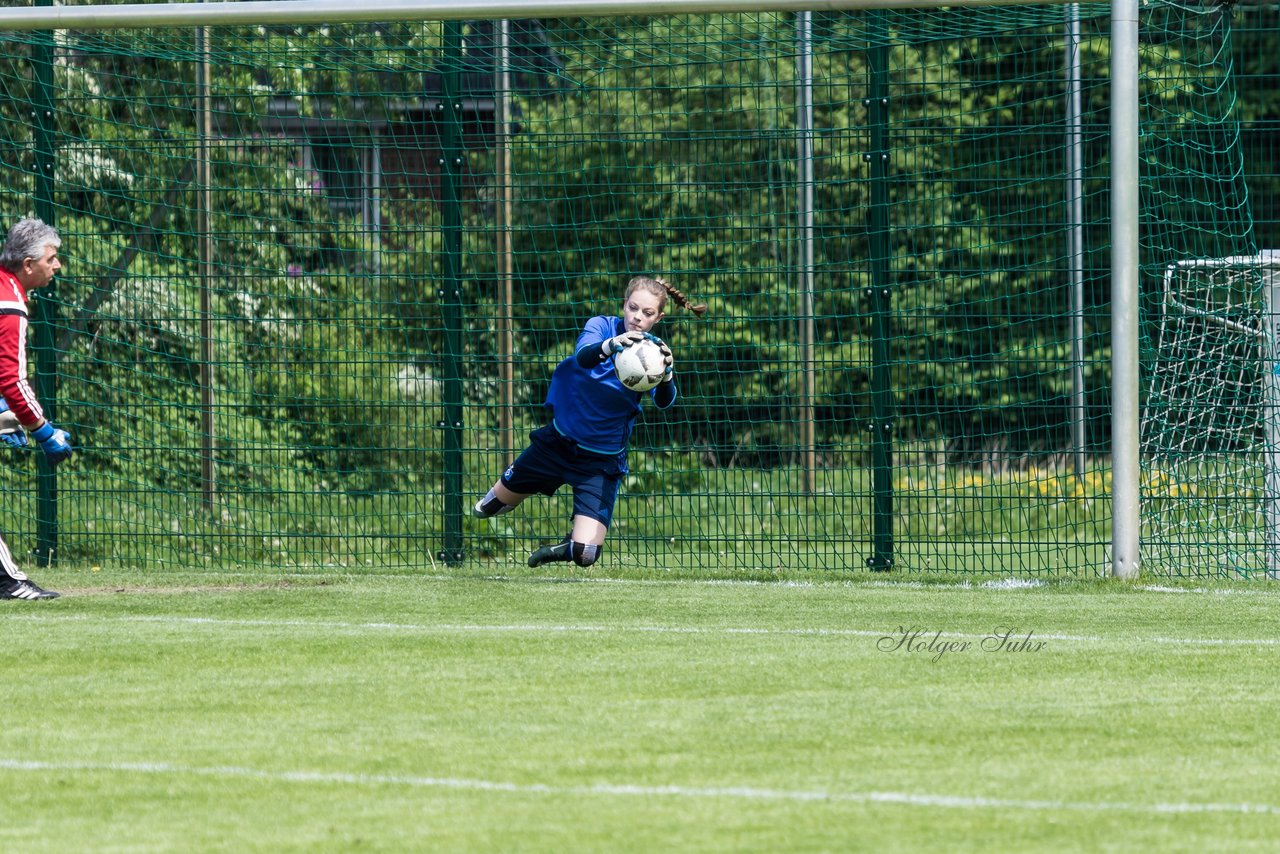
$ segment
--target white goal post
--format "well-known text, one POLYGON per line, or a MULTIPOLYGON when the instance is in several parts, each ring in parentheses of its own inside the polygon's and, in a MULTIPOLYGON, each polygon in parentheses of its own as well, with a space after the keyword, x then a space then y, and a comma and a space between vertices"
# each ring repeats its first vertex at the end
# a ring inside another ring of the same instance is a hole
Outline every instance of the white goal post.
MULTIPOLYGON (((1034 5, 1070 5, 1073 0, 755 0, 371 0, 252 0, 243 2, 125 4, 113 6, 40 6, 0 9, 0 32, 17 30, 98 29, 133 27, 196 27, 220 25, 342 23, 419 20, 509 19, 566 16, 659 15, 745 12, 786 12, 1034 5)), ((1109 165, 1112 382, 1111 386, 1112 528, 1110 558, 1112 575, 1131 579, 1139 576, 1141 515, 1140 511, 1139 228, 1139 0, 1111 0, 1109 165)))

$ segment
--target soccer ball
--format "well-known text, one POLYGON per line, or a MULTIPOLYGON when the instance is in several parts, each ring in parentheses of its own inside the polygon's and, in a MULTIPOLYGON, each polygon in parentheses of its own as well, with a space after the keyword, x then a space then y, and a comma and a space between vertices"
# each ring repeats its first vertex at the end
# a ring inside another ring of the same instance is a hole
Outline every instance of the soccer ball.
POLYGON ((646 392, 657 386, 662 380, 666 372, 663 353, 658 343, 649 337, 618 352, 614 357, 615 372, 623 385, 634 392, 646 392))

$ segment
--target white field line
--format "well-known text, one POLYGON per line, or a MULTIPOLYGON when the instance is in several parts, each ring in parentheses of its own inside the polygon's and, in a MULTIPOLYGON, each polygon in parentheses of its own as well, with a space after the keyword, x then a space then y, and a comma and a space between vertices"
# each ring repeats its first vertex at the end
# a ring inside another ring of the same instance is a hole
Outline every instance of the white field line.
POLYGON ((526 784, 463 778, 308 771, 275 771, 233 766, 183 766, 166 763, 64 763, 0 758, 0 771, 22 772, 145 774, 179 777, 213 777, 240 778, 282 783, 378 787, 382 786, 556 796, 600 796, 690 799, 731 799, 766 802, 891 804, 911 807, 1029 811, 1124 812, 1159 814, 1195 814, 1212 813, 1280 815, 1280 806, 1262 803, 1170 802, 1144 803, 1112 801, 1075 801, 995 798, 887 791, 789 790, 746 786, 710 787, 621 784, 599 784, 584 786, 560 786, 534 783, 526 784))
MULTIPOLYGON (((592 634, 714 635, 898 638, 905 632, 920 632, 918 639, 923 645, 941 631, 941 639, 981 640, 992 637, 993 633, 958 632, 922 626, 898 626, 891 629, 741 627, 518 623, 514 624, 354 622, 311 620, 232 619, 167 615, 128 615, 107 617, 79 614, 27 613, 8 616, 5 623, 24 621, 46 623, 69 622, 114 622, 182 626, 202 626, 236 628, 305 629, 320 631, 437 633, 592 634)), ((1032 640, 1089 643, 1132 643, 1175 646, 1280 647, 1280 638, 1196 638, 1161 636, 1105 636, 1032 632, 1032 640)), ((1027 628, 995 626, 1002 636, 1008 630, 1012 641, 1026 638, 1027 628)))

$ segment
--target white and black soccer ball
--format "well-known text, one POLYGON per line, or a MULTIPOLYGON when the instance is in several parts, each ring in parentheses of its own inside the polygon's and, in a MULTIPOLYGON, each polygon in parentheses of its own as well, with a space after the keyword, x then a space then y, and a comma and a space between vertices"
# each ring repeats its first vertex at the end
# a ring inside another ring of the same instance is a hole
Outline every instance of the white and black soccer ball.
POLYGON ((615 372, 623 385, 634 392, 646 392, 657 386, 662 380, 666 372, 663 353, 658 343, 650 338, 646 338, 614 354, 615 372))

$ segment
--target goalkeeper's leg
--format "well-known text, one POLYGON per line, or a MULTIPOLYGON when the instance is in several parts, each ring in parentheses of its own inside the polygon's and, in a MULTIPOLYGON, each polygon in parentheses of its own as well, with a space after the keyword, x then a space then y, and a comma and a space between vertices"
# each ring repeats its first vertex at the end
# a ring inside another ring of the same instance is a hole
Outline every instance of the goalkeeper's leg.
POLYGON ((604 545, 577 542, 570 537, 557 544, 540 547, 531 554, 528 560, 529 567, 536 567, 546 563, 561 561, 572 561, 583 568, 592 565, 602 553, 604 545))
POLYGON ((589 567, 598 560, 603 550, 603 543, 608 529, 601 521, 582 515, 575 515, 572 533, 558 544, 541 547, 533 552, 528 559, 528 566, 535 567, 547 563, 562 561, 571 561, 582 567, 589 567))
POLYGON ((486 519, 509 512, 531 495, 537 493, 552 495, 564 482, 564 473, 567 463, 543 442, 535 441, 507 468, 489 490, 472 508, 472 515, 477 518, 486 519))
POLYGON ((500 480, 472 507, 472 515, 477 518, 486 519, 509 512, 521 503, 529 495, 513 492, 500 480))

